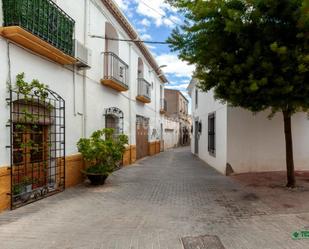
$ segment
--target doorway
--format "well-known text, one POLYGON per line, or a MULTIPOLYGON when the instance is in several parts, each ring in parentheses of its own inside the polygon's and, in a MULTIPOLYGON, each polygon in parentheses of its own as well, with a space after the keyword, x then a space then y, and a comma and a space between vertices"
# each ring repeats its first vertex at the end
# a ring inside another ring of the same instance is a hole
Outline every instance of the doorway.
POLYGON ((149 144, 148 146, 149 127, 149 118, 146 118, 142 116, 137 116, 136 119, 136 158, 139 159, 148 156, 148 150, 149 144))

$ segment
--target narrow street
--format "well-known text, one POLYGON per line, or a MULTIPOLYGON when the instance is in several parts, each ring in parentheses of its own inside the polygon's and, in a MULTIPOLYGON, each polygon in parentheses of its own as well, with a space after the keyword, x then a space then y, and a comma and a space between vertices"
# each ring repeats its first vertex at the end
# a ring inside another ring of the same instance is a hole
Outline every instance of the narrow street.
POLYGON ((43 249, 47 248, 80 249, 183 249, 181 238, 192 236, 218 236, 224 247, 194 247, 199 248, 253 249, 257 248, 270 249, 297 248, 302 249, 309 248, 309 240, 295 241, 291 239, 291 232, 309 225, 309 213, 281 213, 274 210, 233 179, 221 175, 191 154, 188 148, 179 148, 140 161, 136 164, 122 169, 114 173, 103 187, 93 187, 82 185, 76 188, 68 189, 62 193, 13 211, 4 212, 0 216, 0 249, 43 249))

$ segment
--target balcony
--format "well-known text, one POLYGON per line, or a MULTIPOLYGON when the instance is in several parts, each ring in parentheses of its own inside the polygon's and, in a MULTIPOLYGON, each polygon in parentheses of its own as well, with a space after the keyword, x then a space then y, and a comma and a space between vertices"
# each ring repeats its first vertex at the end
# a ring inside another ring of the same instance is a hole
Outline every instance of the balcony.
POLYGON ((31 1, 27 0, 2 0, 2 4, 4 20, 4 25, 0 29, 0 35, 34 52, 61 64, 75 64, 73 38, 75 21, 71 18, 52 1, 50 0, 31 1))
POLYGON ((101 78, 101 83, 104 85, 113 89, 120 92, 129 90, 128 81, 128 65, 124 62, 115 54, 111 52, 105 52, 104 55, 104 75, 102 80, 101 78))
POLYGON ((167 111, 167 103, 166 99, 161 99, 160 102, 160 112, 161 114, 165 114, 167 111))
POLYGON ((140 101, 141 102, 146 103, 150 103, 151 101, 151 84, 144 79, 142 78, 138 78, 138 93, 136 97, 136 99, 140 101))

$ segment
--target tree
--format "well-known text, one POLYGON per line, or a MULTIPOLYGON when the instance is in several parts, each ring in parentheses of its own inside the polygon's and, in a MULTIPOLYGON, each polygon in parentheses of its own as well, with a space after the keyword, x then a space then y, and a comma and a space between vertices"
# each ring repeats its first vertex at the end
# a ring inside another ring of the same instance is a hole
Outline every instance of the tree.
POLYGON ((295 181, 291 124, 291 118, 294 113, 301 111, 309 111, 309 84, 308 80, 309 70, 309 0, 171 0, 167 0, 172 6, 178 8, 184 13, 185 21, 183 27, 174 29, 168 40, 173 51, 178 51, 180 58, 196 66, 195 77, 200 80, 199 88, 204 91, 214 90, 216 99, 225 101, 233 106, 247 109, 253 112, 258 112, 271 109, 271 116, 278 112, 283 113, 286 147, 287 187, 295 187, 295 181))

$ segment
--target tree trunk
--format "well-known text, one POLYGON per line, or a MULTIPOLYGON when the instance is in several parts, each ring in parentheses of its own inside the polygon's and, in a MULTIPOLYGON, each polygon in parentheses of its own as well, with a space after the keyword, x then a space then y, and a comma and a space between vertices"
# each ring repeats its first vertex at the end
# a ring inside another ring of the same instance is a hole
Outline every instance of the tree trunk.
POLYGON ((295 178, 294 166, 293 149, 292 129, 291 128, 291 113, 288 111, 283 111, 284 123, 285 138, 286 148, 286 156, 287 176, 287 187, 294 188, 296 183, 295 178))

